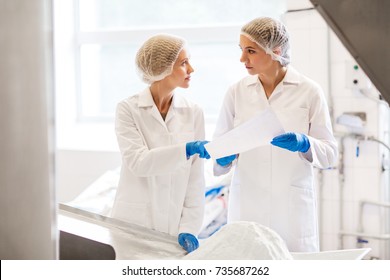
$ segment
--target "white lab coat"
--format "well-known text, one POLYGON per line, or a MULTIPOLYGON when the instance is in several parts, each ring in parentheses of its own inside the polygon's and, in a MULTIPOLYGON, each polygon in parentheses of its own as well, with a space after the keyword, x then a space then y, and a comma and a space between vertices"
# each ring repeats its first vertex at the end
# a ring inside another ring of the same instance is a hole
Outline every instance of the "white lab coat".
POLYGON ((196 140, 203 140, 205 136, 204 125, 204 118, 202 109, 178 94, 174 94, 173 99, 165 120, 161 116, 153 100, 149 87, 139 94, 128 98, 119 103, 117 107, 115 127, 118 142, 122 157, 122 165, 120 178, 116 196, 111 215, 112 217, 176 236, 179 232, 186 232, 197 235, 202 225, 204 210, 204 189, 205 185, 203 160, 196 155, 187 160, 186 153, 186 143, 196 140))
MULTIPOLYGON (((276 87, 268 101, 262 85, 259 81, 257 76, 247 76, 229 88, 222 107, 215 131, 214 139, 251 118, 255 113, 271 107, 279 118, 286 132, 299 132, 307 135, 311 146, 308 152, 304 153, 293 152, 271 145, 263 146, 240 154, 237 160, 233 164, 235 168, 229 195, 228 222, 240 220, 254 221, 269 227, 277 232, 285 241, 290 251, 319 251, 319 243, 315 188, 313 182, 313 166, 321 168, 328 168, 332 166, 337 158, 337 143, 333 135, 330 118, 326 101, 320 88, 317 84, 295 71, 292 67, 288 67, 287 72, 282 82, 276 87)), ((223 168, 215 163, 214 168, 215 176, 228 172, 231 167, 223 168)))

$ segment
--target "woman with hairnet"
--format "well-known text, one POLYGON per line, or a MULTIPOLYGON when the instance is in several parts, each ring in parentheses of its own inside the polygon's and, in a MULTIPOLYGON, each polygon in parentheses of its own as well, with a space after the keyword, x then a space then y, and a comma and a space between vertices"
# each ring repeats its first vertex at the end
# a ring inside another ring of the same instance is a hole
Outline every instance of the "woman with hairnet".
POLYGON ((205 138, 204 118, 202 109, 182 96, 173 92, 177 87, 188 88, 193 69, 189 61, 189 55, 184 39, 167 34, 158 34, 148 39, 137 52, 136 59, 136 65, 142 78, 148 85, 143 91, 120 102, 117 107, 116 114, 115 128, 122 159, 122 167, 116 196, 111 215, 112 217, 172 235, 177 236, 179 244, 189 253, 199 247, 197 237, 202 224, 204 211, 204 175, 203 158, 211 158, 203 146, 208 141, 197 141, 205 138))
POLYGON ((229 88, 226 94, 214 134, 214 139, 253 117, 258 112, 270 108, 274 111, 282 124, 286 133, 276 136, 269 145, 259 147, 246 152, 217 159, 214 165, 214 175, 225 174, 235 165, 229 196, 228 222, 241 220, 254 221, 274 229, 284 240, 291 252, 313 252, 319 250, 319 241, 317 219, 316 198, 313 175, 313 166, 324 169, 332 166, 337 158, 337 143, 333 135, 330 117, 326 100, 320 87, 313 81, 298 72, 289 65, 289 35, 283 23, 271 18, 263 17, 253 20, 242 26, 239 45, 242 51, 240 60, 244 65, 250 75, 244 78, 229 88))

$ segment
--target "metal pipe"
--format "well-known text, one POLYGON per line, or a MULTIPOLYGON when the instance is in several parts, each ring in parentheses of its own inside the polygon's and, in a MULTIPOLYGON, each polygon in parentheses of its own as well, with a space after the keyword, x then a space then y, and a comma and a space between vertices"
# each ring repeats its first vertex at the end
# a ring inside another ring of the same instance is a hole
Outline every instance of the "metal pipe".
POLYGON ((363 214, 364 206, 368 204, 368 205, 372 205, 381 207, 390 208, 390 203, 385 203, 376 201, 372 201, 364 200, 365 201, 360 201, 359 210, 359 224, 358 229, 361 233, 362 232, 364 231, 363 226, 363 214))
POLYGON ((390 240, 390 234, 369 234, 361 232, 354 232, 340 231, 339 234, 341 237, 342 238, 344 236, 349 236, 364 237, 373 239, 384 240, 390 240))
MULTIPOLYGON (((344 171, 344 145, 345 137, 347 136, 342 136, 341 139, 341 144, 339 148, 339 164, 338 168, 339 172, 339 231, 343 231, 344 222, 343 221, 343 189, 345 180, 344 171)), ((344 248, 343 239, 341 235, 339 235, 339 240, 338 249, 342 249, 344 248)))
MULTIPOLYGON (((344 142, 346 138, 350 138, 365 141, 371 141, 376 142, 384 146, 388 150, 390 151, 390 147, 383 142, 376 138, 372 136, 366 136, 358 134, 345 134, 340 137, 341 144, 339 148, 339 164, 338 168, 339 172, 339 196, 340 194, 339 201, 339 227, 340 233, 343 232, 344 223, 343 218, 343 202, 344 198, 343 193, 343 189, 345 180, 344 169, 344 142)), ((363 232, 362 220, 363 212, 363 208, 364 204, 371 204, 381 206, 388 207, 389 203, 384 203, 373 201, 363 201, 360 203, 359 214, 359 223, 358 228, 360 232, 363 232)), ((343 249, 344 245, 343 239, 343 235, 339 234, 339 249, 343 249)))

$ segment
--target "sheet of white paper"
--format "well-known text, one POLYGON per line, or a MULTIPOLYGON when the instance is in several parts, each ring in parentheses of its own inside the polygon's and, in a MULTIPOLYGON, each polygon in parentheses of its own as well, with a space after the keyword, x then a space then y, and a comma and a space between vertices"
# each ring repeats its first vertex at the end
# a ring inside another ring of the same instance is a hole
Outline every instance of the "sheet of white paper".
POLYGON ((205 145, 205 147, 211 157, 215 159, 247 151, 260 146, 270 144, 270 141, 276 136, 284 133, 283 127, 279 120, 273 111, 269 108, 257 114, 252 118, 218 138, 217 138, 205 145))

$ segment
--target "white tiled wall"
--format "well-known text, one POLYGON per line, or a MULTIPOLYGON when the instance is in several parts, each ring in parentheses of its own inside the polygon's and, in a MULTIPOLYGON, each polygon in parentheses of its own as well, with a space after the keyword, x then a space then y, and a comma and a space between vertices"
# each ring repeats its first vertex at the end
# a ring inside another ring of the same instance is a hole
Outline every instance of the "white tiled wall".
MULTIPOLYGON (((344 140, 344 177, 340 176, 339 170, 340 164, 333 169, 319 171, 318 190, 318 197, 321 239, 321 250, 332 250, 354 248, 360 246, 373 248, 369 257, 376 258, 389 258, 389 242, 369 239, 367 244, 357 244, 356 237, 345 236, 341 239, 339 234, 341 227, 347 232, 357 232, 359 222, 359 202, 363 200, 384 201, 389 187, 388 171, 382 172, 383 157, 388 160, 388 150, 378 142, 354 139, 350 134, 355 133, 373 137, 388 144, 389 112, 388 107, 372 100, 350 88, 348 70, 355 62, 351 56, 334 33, 330 30, 325 22, 316 10, 298 12, 287 13, 283 19, 287 26, 291 36, 292 60, 292 66, 319 83, 327 96, 334 125, 334 130, 341 146, 341 135, 349 135, 344 140), (363 128, 352 129, 336 123, 336 118, 345 112, 366 112, 367 120, 363 128), (356 146, 359 146, 360 152, 358 158, 356 154, 356 146)), ((386 233, 386 220, 389 216, 383 208, 367 205, 363 212, 363 226, 366 233, 381 234, 386 233)))
POLYGON ((301 12, 287 13, 285 17, 282 19, 286 24, 290 34, 291 50, 291 65, 299 71, 319 83, 326 94, 328 93, 329 78, 328 77, 328 59, 327 55, 328 50, 327 39, 327 25, 323 19, 312 11, 303 11, 301 12), (317 65, 319 67, 312 67, 317 65))

